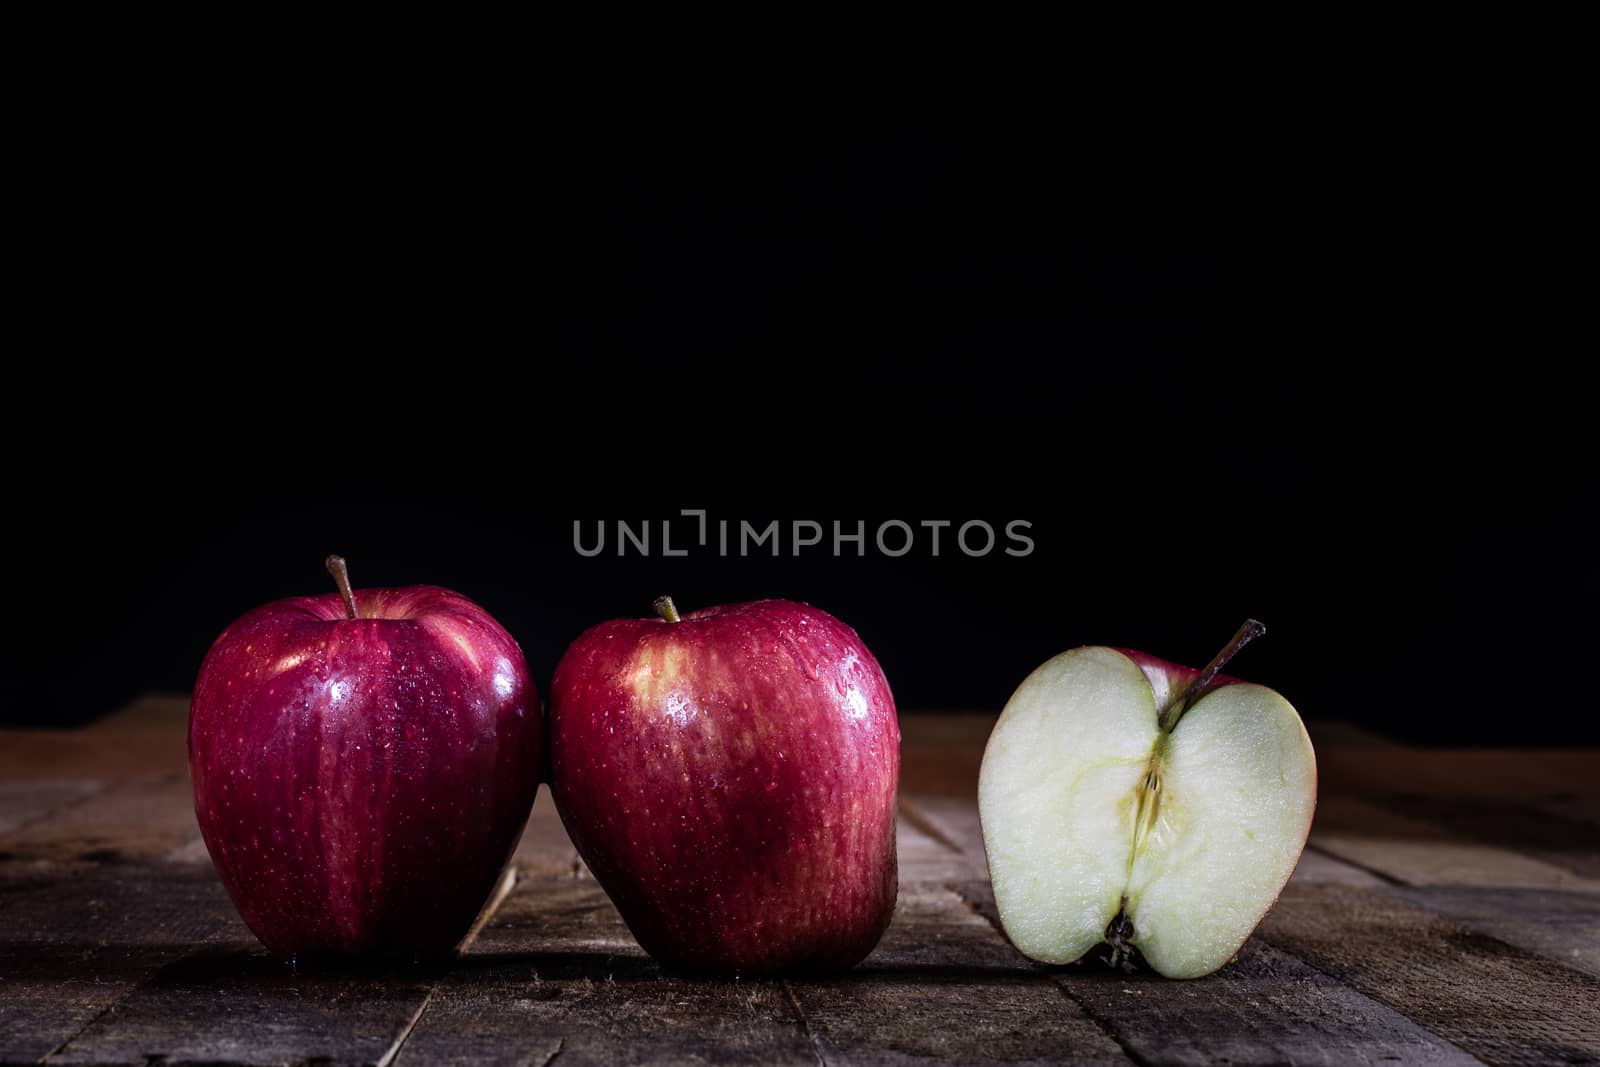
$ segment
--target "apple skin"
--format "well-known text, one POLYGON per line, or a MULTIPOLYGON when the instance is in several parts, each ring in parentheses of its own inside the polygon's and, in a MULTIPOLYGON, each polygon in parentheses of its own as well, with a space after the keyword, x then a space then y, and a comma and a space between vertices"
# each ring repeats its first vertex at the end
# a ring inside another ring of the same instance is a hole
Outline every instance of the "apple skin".
POLYGON ((382 952, 417 956, 447 953, 461 942, 503 872, 530 812, 539 777, 542 737, 536 693, 516 641, 481 606, 445 588, 420 586, 356 592, 362 618, 349 619, 340 595, 284 599, 261 606, 235 621, 214 643, 199 672, 190 715, 189 752, 197 820, 212 859, 242 918, 267 948, 286 958, 382 952))
MULTIPOLYGON (((1121 647, 1110 646, 1134 662, 1150 683, 1157 707, 1165 707, 1172 693, 1186 688, 1201 674, 1201 670, 1177 664, 1139 651, 1121 647)), ((1238 684, 1241 679, 1218 672, 1213 678, 1208 688, 1214 690, 1227 685, 1238 684)))
POLYGON ((668 968, 744 975, 847 969, 875 947, 892 917, 897 889, 895 825, 900 733, 891 691, 878 663, 853 630, 823 611, 793 601, 767 600, 695 611, 672 623, 656 618, 615 620, 590 628, 567 649, 552 678, 549 715, 552 793, 570 838, 642 947, 668 968))

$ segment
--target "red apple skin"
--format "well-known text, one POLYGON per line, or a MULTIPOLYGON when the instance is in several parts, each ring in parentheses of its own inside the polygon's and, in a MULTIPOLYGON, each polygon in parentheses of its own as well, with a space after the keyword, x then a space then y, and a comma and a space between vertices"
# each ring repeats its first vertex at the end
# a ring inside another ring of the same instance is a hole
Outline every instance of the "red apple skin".
POLYGON ((558 811, 579 852, 645 951, 670 968, 745 975, 846 969, 863 959, 878 942, 893 914, 897 888, 895 829, 900 733, 891 691, 878 663, 853 630, 823 611, 796 602, 769 600, 696 611, 675 622, 653 619, 608 621, 587 631, 566 651, 553 676, 550 698, 551 785, 558 811))
MULTIPOLYGON (((1158 708, 1166 706, 1168 694, 1178 689, 1188 687, 1200 674, 1201 670, 1176 664, 1136 650, 1115 647, 1114 651, 1120 652, 1134 662, 1150 683, 1154 692, 1158 708)), ((1229 675, 1217 673, 1207 689, 1211 690, 1238 683, 1242 680, 1229 675)))
POLYGON ((542 741, 537 697, 517 642, 482 608, 461 595, 435 586, 357 591, 361 618, 349 619, 340 595, 294 598, 263 605, 240 618, 217 639, 200 668, 190 713, 189 754, 198 822, 211 857, 241 916, 268 949, 286 958, 379 952, 419 956, 448 952, 462 940, 500 877, 529 814, 538 784, 542 741))

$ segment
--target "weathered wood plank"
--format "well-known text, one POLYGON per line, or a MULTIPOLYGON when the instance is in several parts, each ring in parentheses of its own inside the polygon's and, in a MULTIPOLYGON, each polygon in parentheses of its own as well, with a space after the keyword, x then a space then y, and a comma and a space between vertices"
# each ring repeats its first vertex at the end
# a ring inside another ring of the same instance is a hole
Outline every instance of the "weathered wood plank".
POLYGON ((1471 885, 1516 888, 1558 888, 1600 891, 1600 879, 1591 879, 1536 857, 1462 837, 1433 823, 1405 815, 1377 802, 1345 796, 1323 796, 1319 801, 1310 841, 1318 850, 1410 885, 1471 885))
POLYGON ((45 881, 0 882, 8 903, 0 913, 0 1061, 34 1061, 57 1049, 160 968, 205 945, 250 938, 211 872, 142 865, 105 865, 68 878, 45 881))
POLYGON ((1592 749, 1520 749, 1344 748, 1318 749, 1319 783, 1325 795, 1380 797, 1399 793, 1510 799, 1520 803, 1533 803, 1548 798, 1564 797, 1589 804, 1600 799, 1600 781, 1593 773, 1595 753, 1592 749))
POLYGON ((1593 975, 1600 976, 1600 894, 1526 889, 1489 889, 1473 887, 1390 887, 1388 892, 1434 913, 1448 917, 1473 930, 1593 975))
POLYGON ((1399 794, 1383 798, 1384 806, 1399 813, 1438 826, 1463 839, 1517 852, 1569 871, 1600 884, 1600 827, 1584 820, 1569 818, 1551 811, 1522 806, 1503 798, 1445 797, 1416 794, 1399 794))
POLYGON ((929 835, 959 851, 965 860, 966 873, 962 877, 988 878, 988 869, 977 806, 974 779, 972 796, 936 796, 902 793, 901 811, 912 823, 929 835))
POLYGON ((1096 962, 1057 972, 1056 977, 1069 997, 1083 1006, 1143 1062, 1174 1065, 1249 1064, 1359 1065, 1422 1064, 1476 1065, 1480 1061, 1397 1012, 1323 974, 1298 959, 1256 938, 1246 944, 1237 960, 1208 978, 1177 983, 1145 970, 1123 976, 1096 962))
POLYGON ((87 725, 81 732, 95 738, 147 735, 165 738, 186 738, 190 706, 189 694, 164 693, 149 693, 138 698, 128 705, 87 725))
POLYGON ((0 850, 6 854, 5 865, 50 863, 68 865, 148 860, 163 857, 200 837, 193 810, 192 790, 186 774, 174 773, 156 779, 128 782, 98 792, 79 803, 65 806, 0 838, 0 850))
MULTIPOLYGON (((1390 1008, 1344 985, 1256 937, 1247 943, 1239 958, 1213 976, 1186 982, 1171 981, 1144 969, 1124 974, 1095 957, 1070 966, 1043 969, 1073 1003, 1078 1005, 1139 1062, 1145 1064, 1386 1064, 1396 1062, 1426 1064, 1471 1064, 1479 1061, 1390 1008)), ((988 882, 972 882, 957 888, 971 906, 999 929, 998 915, 988 882)))
POLYGON ((1134 1062, 1084 1011, 1066 1000, 1042 972, 1021 956, 955 893, 940 886, 903 890, 895 919, 877 951, 855 971, 830 981, 787 981, 786 987, 814 1039, 820 1062, 834 1064, 911 1064, 932 1058, 958 1062, 1129 1064, 1134 1062))
POLYGON ((453 975, 439 988, 402 1049, 397 1062, 460 1063, 536 1062, 559 1048, 562 1062, 792 1062, 890 1063, 935 1053, 961 1060, 993 1058, 1122 1063, 1130 1061, 953 894, 938 888, 908 891, 881 948, 857 971, 834 981, 738 982, 687 979, 663 974, 632 942, 606 898, 592 883, 568 882, 528 884, 509 900, 472 948, 470 982, 453 975))
POLYGON ((395 1059, 396 1064, 542 1064, 559 1053, 561 1064, 595 1064, 756 1062, 813 1065, 816 1059, 782 988, 774 983, 704 980, 666 975, 637 947, 607 897, 591 879, 534 879, 520 884, 485 928, 464 959, 443 978, 395 1059))
POLYGON ((1496 1064, 1582 1063, 1600 1061, 1600 979, 1473 930, 1389 893, 1331 884, 1289 885, 1257 935, 1347 985, 1388 1006, 1485 1062, 1496 1064))
POLYGON ((426 968, 360 971, 295 971, 258 947, 228 945, 195 952, 169 965, 103 1014, 51 1058, 52 1063, 218 1062, 268 1065, 309 1061, 330 1066, 378 1064, 398 1042, 426 1000, 434 977, 426 968))
POLYGON ((549 878, 588 878, 589 874, 568 837, 547 785, 540 785, 531 814, 513 857, 513 864, 524 877, 532 879, 549 878))
MULTIPOLYGON (((225 933, 191 945, 172 946, 181 953, 101 1013, 57 1051, 50 1062, 74 1063, 217 1062, 257 1064, 296 1062, 371 1064, 391 1057, 423 1007, 444 965, 437 964, 327 963, 296 967, 268 955, 228 908, 225 933)), ((508 872, 470 940, 514 884, 508 872)), ((166 865, 155 869, 169 878, 185 869, 166 865)))
POLYGON ((73 781, 0 782, 0 849, 4 836, 57 811, 83 801, 104 786, 98 782, 77 780, 73 781))
POLYGON ((182 772, 187 767, 186 732, 188 701, 186 696, 154 695, 143 697, 121 711, 79 730, 0 730, 0 781, 23 782, 75 779, 116 782, 182 772))
POLYGON ((835 980, 727 983, 665 975, 640 951, 573 851, 544 789, 513 863, 530 877, 489 920, 466 959, 443 969, 290 973, 261 953, 220 890, 194 829, 182 742, 187 700, 160 697, 82 731, 4 732, 0 747, 0 1060, 35 1059, 55 1049, 65 1062, 205 1059, 413 1063, 734 1061, 892 1063, 932 1058, 1128 1062, 1462 1062, 1467 1053, 1506 1064, 1596 1059, 1600 921, 1596 851, 1600 790, 1589 753, 1408 749, 1322 728, 1323 802, 1314 839, 1281 903, 1238 961, 1211 978, 1185 984, 1107 971, 1098 964, 1044 970, 1020 958, 1001 937, 987 883, 975 803, 976 768, 993 716, 903 716, 902 908, 878 952, 856 971, 835 980))
POLYGON ((998 713, 979 714, 953 713, 930 715, 907 713, 900 716, 902 734, 900 786, 903 793, 931 796, 975 797, 978 769, 987 739, 998 713))
POLYGON ((897 824, 897 857, 899 878, 902 885, 942 884, 954 880, 961 880, 979 876, 973 864, 957 844, 943 835, 939 829, 928 821, 912 806, 902 803, 897 824))
POLYGON ((1600 826, 1600 795, 1581 795, 1569 792, 1556 791, 1535 796, 1526 802, 1528 806, 1592 828, 1600 826))
POLYGON ((1377 887, 1392 884, 1366 870, 1308 847, 1304 850, 1292 876, 1292 881, 1304 883, 1331 882, 1366 887, 1377 887))

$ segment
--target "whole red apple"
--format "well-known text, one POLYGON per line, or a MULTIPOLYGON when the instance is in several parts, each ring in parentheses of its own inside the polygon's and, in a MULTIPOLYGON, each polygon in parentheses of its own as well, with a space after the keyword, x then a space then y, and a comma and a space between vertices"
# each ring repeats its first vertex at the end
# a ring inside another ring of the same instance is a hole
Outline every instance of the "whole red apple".
POLYGON ((201 666, 191 707, 189 753, 198 822, 211 857, 242 918, 269 949, 288 958, 328 953, 392 952, 417 955, 450 951, 463 939, 505 867, 531 809, 539 777, 542 738, 537 697, 518 644, 484 609, 457 593, 431 586, 351 591, 342 559, 329 559, 342 593, 274 601, 245 614, 218 637, 201 666))
POLYGON ((555 802, 575 846, 643 948, 663 963, 676 968, 745 974, 849 968, 870 953, 891 920, 897 887, 895 827, 900 735, 893 699, 879 664, 854 631, 824 611, 799 603, 771 600, 705 609, 679 617, 669 597, 656 602, 661 618, 614 620, 589 629, 568 648, 553 676, 550 703, 551 784, 555 802))

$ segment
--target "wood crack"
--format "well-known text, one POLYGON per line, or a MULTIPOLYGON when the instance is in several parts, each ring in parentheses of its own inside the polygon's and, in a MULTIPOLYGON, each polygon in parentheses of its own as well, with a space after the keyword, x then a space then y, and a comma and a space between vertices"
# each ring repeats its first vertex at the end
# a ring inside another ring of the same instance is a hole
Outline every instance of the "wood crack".
POLYGON ((85 804, 107 791, 107 783, 96 783, 76 796, 66 799, 61 803, 45 809, 6 828, 0 838, 17 833, 53 817, 68 812, 85 804))
POLYGON ((458 954, 464 955, 516 885, 518 878, 515 866, 508 864, 489 900, 476 919, 458 948, 458 954))
MULTIPOLYGON (((458 953, 464 955, 513 889, 517 881, 515 865, 508 865, 489 900, 458 948, 458 953)), ((392 1067, 432 1001, 438 986, 434 985, 427 993, 386 1053, 377 1062, 377 1067, 392 1067)), ((560 1050, 559 1045, 556 1052, 543 1062, 547 1064, 560 1050)))
POLYGON ((1305 847, 1305 851, 1315 852, 1338 862, 1362 871, 1373 876, 1388 885, 1413 888, 1411 884, 1390 874, 1379 868, 1367 865, 1358 861, 1328 850, 1312 842, 1308 841, 1305 847))
POLYGON ((900 814, 911 826, 951 852, 960 855, 965 855, 965 850, 930 819, 907 802, 902 801, 900 805, 900 814))
MULTIPOLYGON (((1117 1031, 1113 1025, 1068 990, 1065 985, 1053 977, 1048 969, 1029 959, 1026 964, 1048 982, 1064 998, 1076 1006, 1137 1067, 1152 1067, 1153 1062, 1133 1048, 1117 1031)), ((1002 938, 1007 938, 1003 929, 977 902, 970 899, 955 886, 946 886, 948 890, 953 894, 972 912, 981 918, 1002 938)))
POLYGON ((37 1061, 44 1064, 60 1053, 104 1018, 114 1012, 139 987, 135 984, 126 990, 115 1000, 106 1006, 87 1021, 83 1025, 37 1061))
POLYGON ((1050 977, 1050 983, 1064 999, 1073 1004, 1102 1032, 1107 1036, 1136 1067, 1155 1067, 1155 1062, 1140 1053, 1128 1043, 1111 1023, 1093 1010, 1082 1000, 1076 996, 1059 981, 1050 977))
POLYGON ((392 1067, 429 1005, 434 995, 434 990, 430 989, 409 1019, 391 1046, 377 1062, 376 1067, 392 1067))
POLYGON ((781 981, 781 986, 808 1041, 815 1060, 819 1067, 827 1067, 827 1061, 821 1050, 818 1040, 810 1025, 809 1020, 791 984, 787 981, 781 981))

